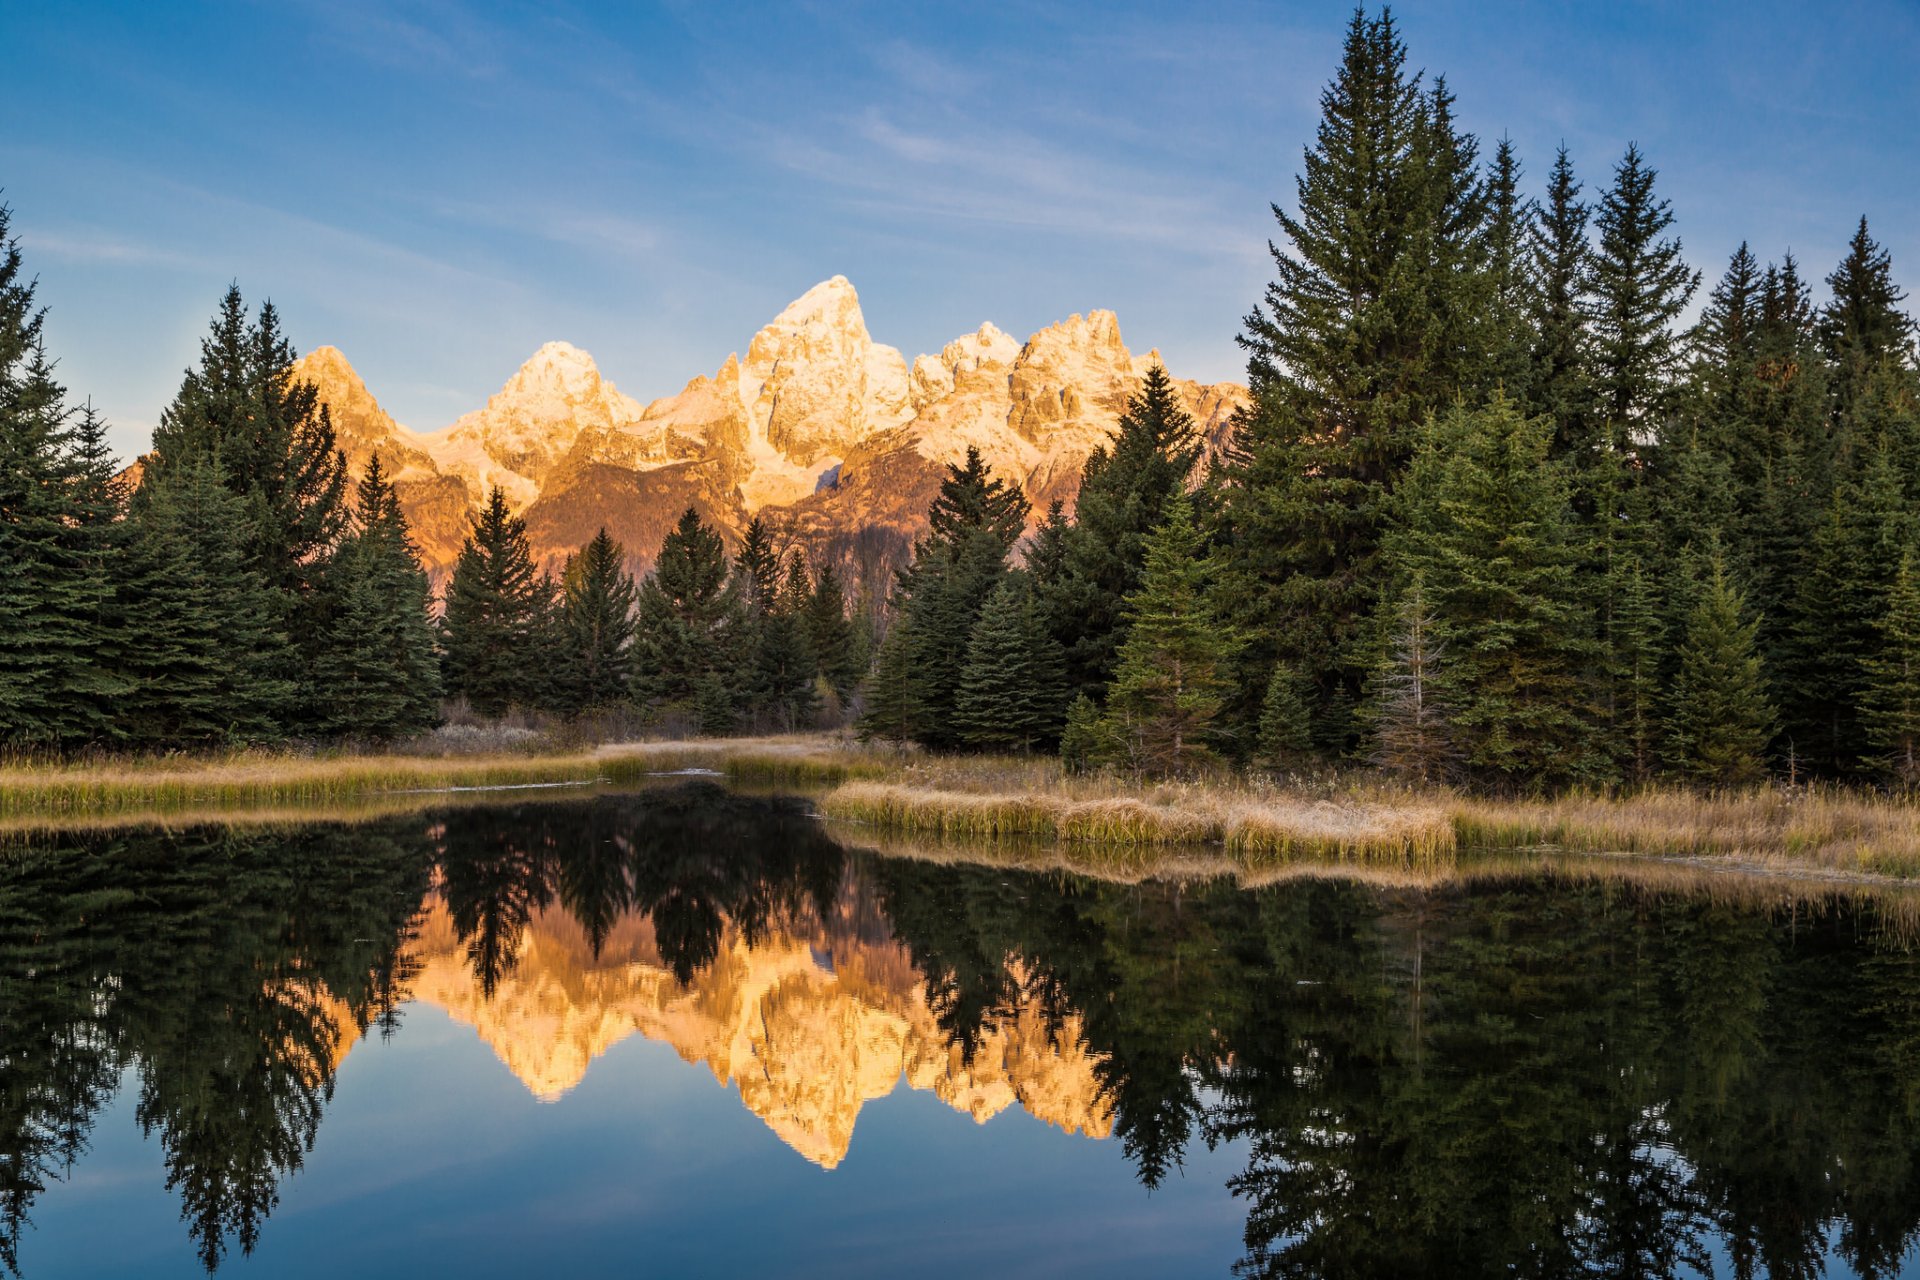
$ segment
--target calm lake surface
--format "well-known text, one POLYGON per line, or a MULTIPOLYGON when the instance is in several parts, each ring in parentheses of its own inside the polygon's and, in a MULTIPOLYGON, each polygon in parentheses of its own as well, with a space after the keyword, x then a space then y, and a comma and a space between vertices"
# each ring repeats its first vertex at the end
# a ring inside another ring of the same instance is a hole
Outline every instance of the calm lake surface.
POLYGON ((1920 1276, 1920 954, 1904 904, 1546 874, 1480 879, 1432 890, 1306 880, 1250 892, 1222 884, 1128 886, 875 855, 808 817, 804 804, 689 783, 647 793, 296 828, 158 830, 0 841, 0 1268, 28 1277, 696 1275, 833 1276, 1920 1276))

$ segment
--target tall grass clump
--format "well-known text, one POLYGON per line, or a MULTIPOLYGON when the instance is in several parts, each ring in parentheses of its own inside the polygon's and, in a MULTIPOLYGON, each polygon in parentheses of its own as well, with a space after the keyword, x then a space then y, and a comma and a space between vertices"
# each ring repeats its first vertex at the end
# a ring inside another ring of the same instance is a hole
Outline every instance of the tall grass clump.
POLYGON ((1920 806, 1910 798, 1830 787, 1794 788, 1777 786, 1709 793, 1672 789, 1650 789, 1617 796, 1582 794, 1523 800, 1456 798, 1451 805, 1455 830, 1462 846, 1533 847, 1776 863, 1899 877, 1920 876, 1920 806))
POLYGON ((1205 784, 1158 787, 1141 794, 1124 794, 1109 780, 1070 780, 1056 774, 1045 789, 1000 789, 990 775, 969 788, 912 782, 851 781, 832 790, 819 802, 826 817, 891 830, 986 838, 1033 837, 1118 849, 1215 846, 1241 867, 1308 858, 1422 867, 1452 862, 1455 832, 1443 809, 1402 810, 1296 799, 1276 793, 1205 784))

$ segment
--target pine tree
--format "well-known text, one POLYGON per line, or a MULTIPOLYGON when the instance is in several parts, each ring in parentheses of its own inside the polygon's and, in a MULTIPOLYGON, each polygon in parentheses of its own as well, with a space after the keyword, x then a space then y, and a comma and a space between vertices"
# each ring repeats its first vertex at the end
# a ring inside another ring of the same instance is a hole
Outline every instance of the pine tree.
MULTIPOLYGON (((892 657, 893 672, 912 671, 913 677, 905 706, 895 702, 890 694, 868 705, 870 724, 863 720, 863 733, 891 737, 904 730, 910 739, 933 749, 950 749, 961 744, 954 712, 969 639, 984 604, 1007 571, 1007 556, 1023 531, 1029 507, 1020 490, 993 476, 976 449, 970 447, 963 465, 951 466, 929 511, 929 533, 916 544, 913 563, 897 577, 890 642, 906 646, 906 652, 892 657)), ((883 668, 890 659, 882 652, 883 668)))
POLYGON ((746 667, 752 660, 749 608, 741 579, 729 582, 725 549, 718 534, 703 523, 691 506, 664 540, 653 571, 639 586, 634 648, 636 697, 662 711, 696 715, 705 729, 716 732, 731 728, 739 707, 746 667))
POLYGON ((1612 692, 1608 717, 1618 763, 1629 780, 1642 783, 1650 780, 1656 765, 1660 724, 1659 713, 1666 630, 1656 580, 1636 555, 1624 557, 1619 567, 1620 585, 1614 595, 1616 605, 1607 637, 1608 663, 1612 692))
POLYGON ((134 686, 124 700, 126 732, 135 743, 159 748, 188 743, 265 741, 280 737, 297 690, 284 676, 287 637, 278 630, 274 596, 261 578, 247 547, 247 508, 220 471, 217 452, 184 460, 143 484, 144 499, 136 512, 126 580, 125 627, 139 643, 129 646, 127 673, 134 686))
POLYGON ((1258 728, 1256 761, 1267 768, 1284 769, 1295 767, 1307 761, 1313 753, 1312 714, 1302 679, 1289 663, 1276 663, 1263 698, 1258 728))
POLYGON ((857 649, 853 623, 848 617, 845 592, 833 564, 829 561, 822 564, 815 576, 811 593, 805 603, 803 623, 808 642, 821 675, 842 701, 851 696, 865 670, 857 649))
POLYGON ((1088 695, 1080 694, 1069 706, 1062 729, 1060 751, 1062 762, 1070 772, 1083 772, 1123 759, 1124 751, 1100 705, 1088 695))
POLYGON ((1221 744, 1219 719, 1232 685, 1228 665, 1241 642, 1235 632, 1219 617, 1210 593, 1215 566, 1205 552, 1205 536, 1195 523, 1192 502, 1182 493, 1169 501, 1164 522, 1148 540, 1142 585, 1127 603, 1128 630, 1107 701, 1107 715, 1135 770, 1157 774, 1183 774, 1210 761, 1221 744))
POLYGON ((803 559, 795 553, 773 597, 773 609, 758 620, 753 677, 753 699, 757 709, 788 733, 802 726, 813 715, 817 702, 818 664, 808 639, 806 607, 811 591, 803 559))
POLYGON ((1885 615, 1888 589, 1916 530, 1890 449, 1880 440, 1863 456, 1854 459, 1839 484, 1815 537, 1793 597, 1792 614, 1781 643, 1781 670, 1776 681, 1787 745, 1795 756, 1830 774, 1857 769, 1864 743, 1858 715, 1867 681, 1867 664, 1877 655, 1880 643, 1879 619, 1885 615))
POLYGON ((1657 171, 1645 165, 1637 146, 1630 144, 1593 219, 1599 240, 1590 261, 1589 289, 1593 300, 1594 370, 1600 410, 1606 419, 1611 447, 1618 453, 1629 454, 1648 438, 1670 406, 1681 352, 1672 327, 1698 286, 1699 276, 1683 262, 1679 239, 1662 237, 1674 222, 1669 203, 1653 194, 1657 171))
POLYGON ((1064 655, 1048 630, 1025 575, 1007 575, 989 596, 971 635, 956 701, 956 721, 963 744, 975 750, 1027 752, 1051 746, 1058 739, 1066 709, 1064 655))
POLYGON ((554 654, 545 650, 550 633, 551 584, 535 572, 524 520, 510 514, 504 493, 497 487, 491 490, 487 507, 472 519, 447 590, 444 620, 445 682, 449 693, 465 697, 484 714, 497 714, 512 706, 537 706, 548 691, 554 654))
POLYGON ((1577 471, 1589 464, 1598 445, 1596 408, 1591 378, 1592 337, 1585 288, 1590 277, 1588 235, 1589 208, 1579 200, 1581 185, 1575 178, 1567 148, 1560 147, 1549 179, 1546 201, 1539 209, 1529 235, 1530 282, 1529 319, 1533 337, 1525 404, 1529 416, 1544 416, 1556 425, 1554 457, 1570 461, 1577 471))
POLYGON ((312 723, 319 732, 384 740, 431 728, 438 720, 441 685, 431 614, 431 590, 394 491, 376 455, 358 485, 355 526, 331 560, 325 595, 334 603, 306 674, 310 688, 303 701, 322 710, 312 723))
POLYGON ((1696 782, 1718 786, 1743 785, 1763 778, 1765 751, 1772 732, 1773 712, 1767 700, 1754 623, 1744 618, 1745 601, 1729 579, 1722 558, 1714 553, 1688 622, 1672 696, 1666 743, 1669 766, 1696 782))
POLYGON ((329 415, 312 384, 292 380, 295 353, 281 331, 273 304, 265 302, 250 325, 238 287, 229 288, 202 344, 200 364, 186 372, 180 390, 155 429, 151 452, 143 460, 145 482, 186 461, 217 452, 226 482, 247 508, 245 545, 257 571, 278 596, 286 624, 313 605, 325 562, 348 524, 347 473, 329 415))
POLYGON ((1912 362, 1913 320, 1900 308, 1907 295, 1892 280, 1890 253, 1871 238, 1866 218, 1862 216, 1845 257, 1827 281, 1834 298, 1820 313, 1818 324, 1820 340, 1837 373, 1835 388, 1837 407, 1842 415, 1850 411, 1861 387, 1873 370, 1888 362, 1904 366, 1912 362))
POLYGON ((1490 303, 1487 315, 1492 381, 1517 402, 1526 403, 1530 392, 1532 329, 1527 320, 1531 301, 1530 242, 1539 215, 1534 204, 1519 193, 1522 167, 1511 140, 1503 137, 1497 146, 1488 179, 1488 213, 1486 243, 1490 303))
POLYGON ((114 646, 108 615, 113 570, 124 539, 116 522, 121 502, 103 440, 103 427, 89 408, 72 415, 43 346, 44 311, 34 305, 34 282, 23 278, 20 245, 9 233, 10 210, 0 205, 0 636, 0 744, 64 747, 109 740, 114 736, 113 701, 128 687, 108 666, 114 646))
POLYGON ((874 667, 865 684, 865 711, 858 723, 862 740, 880 738, 902 743, 912 741, 917 724, 916 675, 913 665, 915 647, 907 630, 896 624, 886 635, 879 647, 874 667))
POLYGON ((781 583, 780 560, 772 545, 771 536, 762 519, 756 515, 750 521, 734 561, 734 571, 740 583, 744 598, 754 612, 763 616, 772 613, 776 606, 781 583))
POLYGON ((1444 648, 1437 638, 1437 622, 1429 606, 1423 581, 1417 573, 1396 609, 1396 623, 1372 693, 1373 763, 1385 770, 1424 785, 1442 781, 1455 771, 1458 760, 1448 721, 1448 708, 1443 695, 1444 648))
POLYGON ((1920 785, 1920 567, 1911 548, 1902 557, 1879 622, 1880 644, 1878 653, 1865 663, 1867 683, 1863 698, 1862 721, 1868 743, 1875 749, 1874 763, 1903 788, 1920 785))
POLYGON ((1431 510, 1407 517, 1430 534, 1397 546, 1404 572, 1425 582, 1436 621, 1435 638, 1449 653, 1441 685, 1455 741, 1466 767, 1488 782, 1508 787, 1593 777, 1604 768, 1592 745, 1592 694, 1589 678, 1596 649, 1577 571, 1581 558, 1564 471, 1549 456, 1553 427, 1543 419, 1526 419, 1502 396, 1482 411, 1455 410, 1437 440, 1437 473, 1423 497, 1431 510))
POLYGON ((1073 524, 1062 531, 1061 566, 1057 575, 1044 563, 1053 553, 1046 543, 1055 535, 1044 525, 1035 541, 1042 563, 1034 581, 1047 582, 1051 597, 1043 608, 1059 627, 1073 689, 1098 691, 1110 680, 1124 626, 1120 611, 1124 601, 1140 584, 1146 538, 1159 523, 1169 498, 1184 490, 1202 448, 1195 426, 1161 365, 1151 367, 1140 390, 1130 401, 1109 444, 1095 447, 1084 465, 1073 524))
POLYGON ((1251 638, 1239 664, 1235 718, 1250 729, 1274 662, 1289 660, 1311 683, 1318 722, 1331 727, 1345 718, 1371 666, 1383 520, 1426 415, 1461 395, 1476 393, 1492 379, 1487 327, 1486 196, 1473 171, 1473 139, 1455 131, 1444 83, 1425 94, 1405 69, 1405 51, 1390 15, 1355 12, 1339 71, 1323 94, 1321 124, 1297 182, 1297 214, 1273 207, 1285 241, 1271 249, 1277 277, 1244 325, 1252 406, 1238 417, 1223 467, 1221 536, 1228 548, 1222 602, 1251 638))
POLYGON ((557 684, 560 704, 570 710, 604 709, 625 703, 631 694, 637 589, 626 570, 626 549, 602 527, 577 555, 569 558, 562 575, 559 615, 562 655, 557 684))

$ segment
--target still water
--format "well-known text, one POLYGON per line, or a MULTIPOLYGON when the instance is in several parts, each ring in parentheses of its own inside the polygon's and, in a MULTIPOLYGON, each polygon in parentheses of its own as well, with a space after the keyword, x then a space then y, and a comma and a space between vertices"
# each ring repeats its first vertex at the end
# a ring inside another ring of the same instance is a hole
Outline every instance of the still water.
POLYGON ((1908 902, 1573 874, 1474 877, 1436 889, 1303 879, 1252 892, 1223 883, 1117 885, 873 854, 808 817, 803 805, 695 784, 634 795, 275 830, 198 829, 16 838, 0 844, 0 1269, 28 1277, 693 1275, 838 1276, 1920 1276, 1920 956, 1908 902))

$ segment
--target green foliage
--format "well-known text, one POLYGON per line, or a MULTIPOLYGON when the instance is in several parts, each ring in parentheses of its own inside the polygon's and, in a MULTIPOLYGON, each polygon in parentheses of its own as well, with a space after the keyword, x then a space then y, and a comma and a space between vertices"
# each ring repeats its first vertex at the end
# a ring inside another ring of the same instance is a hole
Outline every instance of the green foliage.
POLYGON ((511 706, 536 707, 547 696, 555 655, 550 649, 553 596, 551 581, 535 573, 524 520, 509 513, 504 493, 495 487, 483 512, 473 516, 447 591, 443 624, 445 682, 449 693, 466 697, 480 711, 495 715, 511 706))
POLYGON ((0 744, 59 748, 112 740, 120 734, 113 703, 129 686, 112 665, 119 638, 111 614, 115 572, 121 568, 126 533, 117 523, 122 498, 103 439, 103 425, 89 408, 72 415, 42 344, 43 311, 35 307, 33 281, 23 278, 20 246, 8 233, 10 212, 0 205, 0 636, 0 744))
POLYGON ((1920 784, 1920 567, 1911 548, 1902 557, 1888 594, 1885 610, 1878 621, 1880 645, 1876 654, 1864 663, 1867 684, 1862 696, 1862 721, 1868 743, 1875 749, 1872 762, 1899 785, 1910 788, 1920 784))
POLYGON ((894 620, 884 648, 862 727, 863 734, 914 741, 933 749, 952 749, 963 745, 956 712, 969 641, 985 603, 1007 572, 1007 556, 1023 530, 1029 507, 1020 489, 992 476, 976 448, 969 447, 964 464, 951 466, 929 511, 930 532, 916 544, 913 563, 899 574, 894 597, 894 620))
POLYGON ((562 575, 558 622, 561 641, 560 664, 556 679, 557 701, 571 710, 602 709, 626 703, 631 695, 637 590, 626 568, 627 550, 602 527, 578 554, 569 558, 562 575))
POLYGON ((786 732, 803 726, 813 713, 817 702, 816 682, 820 669, 811 645, 807 611, 813 593, 803 559, 796 553, 791 559, 771 611, 757 620, 756 629, 752 702, 757 711, 786 732))
POLYGON ((1070 686, 1076 690, 1098 691, 1111 679, 1125 625, 1121 610, 1125 599, 1138 588, 1144 565, 1146 539, 1159 524, 1169 499, 1184 491, 1201 451, 1196 428, 1162 366, 1154 365, 1123 413, 1111 442, 1095 448, 1084 465, 1073 524, 1067 526, 1058 511, 1050 512, 1028 555, 1037 589, 1046 592, 1045 608, 1066 651, 1070 686))
POLYGON ((845 591, 831 561, 820 566, 803 606, 802 622, 808 644, 820 674, 843 701, 851 696, 865 672, 865 662, 858 643, 853 622, 848 617, 845 591))
POLYGON ((636 698, 660 710, 695 714, 703 727, 718 732, 734 729, 741 695, 742 668, 751 662, 749 614, 741 586, 729 583, 726 554, 720 538, 690 506, 663 541, 653 572, 639 585, 634 656, 636 698))
POLYGON ((971 634, 956 700, 956 721, 963 744, 975 750, 1027 752, 1050 747, 1059 738, 1066 704, 1065 657, 1049 630, 1026 575, 1007 574, 988 599, 971 634))
POLYGON ((1586 289, 1589 278, 1588 208, 1579 200, 1581 185, 1575 178, 1567 148, 1561 146, 1551 171, 1545 201, 1538 209, 1527 238, 1530 273, 1528 311, 1531 333, 1530 367, 1525 403, 1529 416, 1545 416, 1555 424, 1554 456, 1582 469, 1592 458, 1597 445, 1596 409, 1591 378, 1592 345, 1586 289))
POLYGON ((376 456, 358 486, 356 524, 331 561, 325 593, 333 607, 306 674, 309 690, 304 701, 320 710, 314 725, 321 733, 386 740, 431 728, 439 720, 439 663, 431 617, 431 593, 393 487, 376 456))
POLYGON ((1222 474, 1222 533, 1229 549, 1221 599, 1250 639, 1240 666, 1236 718, 1250 728, 1274 661, 1289 660, 1313 685, 1317 719, 1343 736, 1325 745, 1346 750, 1351 707, 1372 667, 1373 623, 1382 576, 1379 556, 1391 492, 1406 471, 1426 416, 1464 394, 1480 394, 1498 378, 1489 314, 1495 289, 1487 270, 1486 197, 1475 171, 1473 137, 1456 132, 1444 82, 1427 90, 1405 69, 1406 53, 1390 14, 1354 13, 1339 70, 1323 95, 1321 124, 1297 182, 1297 214, 1273 207, 1284 241, 1273 249, 1276 278, 1245 325, 1253 406, 1239 417, 1222 474))
POLYGON ((1125 613, 1129 626, 1106 704, 1110 724, 1123 743, 1128 763, 1137 771, 1159 774, 1185 773, 1212 761, 1223 736, 1220 718, 1232 686, 1228 665, 1242 642, 1235 630, 1220 618, 1211 595, 1215 567, 1187 496, 1179 494, 1168 501, 1164 523, 1147 540, 1145 570, 1140 588, 1127 600, 1125 613))
POLYGON ((1593 297, 1594 377, 1600 412, 1605 416, 1612 448, 1619 453, 1632 452, 1638 435, 1670 405, 1681 352, 1671 328, 1698 286, 1699 276, 1683 262, 1679 239, 1663 238, 1674 220, 1668 202, 1654 196, 1655 170, 1646 165, 1636 145, 1630 143, 1593 218, 1598 240, 1590 260, 1590 291, 1593 297))
POLYGON ((1618 767, 1631 781, 1644 782, 1652 778, 1656 764, 1660 721, 1661 678, 1666 658, 1665 629, 1657 581, 1636 556, 1628 555, 1617 562, 1618 585, 1612 594, 1615 602, 1606 639, 1611 696, 1608 718, 1618 767))
POLYGON ((1421 576, 1417 572, 1396 608, 1393 630, 1373 685, 1369 712, 1373 733, 1372 763, 1391 773, 1423 784, 1443 781, 1455 772, 1460 761, 1450 726, 1450 710, 1445 699, 1445 651, 1438 638, 1439 624, 1431 609, 1421 576))
POLYGON ((1263 698, 1258 728, 1256 761, 1267 768, 1286 769, 1304 763, 1312 754, 1311 712, 1302 679, 1289 663, 1276 663, 1263 698))
POLYGON ((1083 772, 1103 765, 1122 761, 1125 747, 1100 705, 1089 695, 1083 693, 1077 696, 1067 709, 1061 735, 1060 754, 1063 762, 1070 771, 1083 772))
POLYGON ((127 576, 126 631, 138 641, 128 649, 127 672, 133 684, 123 703, 127 736, 143 745, 260 741, 281 737, 297 691, 284 676, 288 638, 280 628, 274 599, 247 550, 246 502, 232 491, 214 456, 185 460, 146 481, 135 516, 127 576))
POLYGON ((1861 217, 1846 256, 1827 280, 1834 298, 1819 314, 1818 331, 1823 350, 1838 372, 1836 387, 1838 406, 1843 413, 1850 409, 1862 386, 1875 370, 1888 363, 1907 365, 1912 361, 1913 320, 1900 309, 1906 295, 1892 279, 1891 255, 1870 236, 1866 217, 1861 217))
POLYGON ((1406 520, 1422 534, 1399 543, 1395 554, 1406 573, 1428 584, 1436 640, 1449 654, 1440 683, 1454 738, 1466 766, 1482 780, 1502 787, 1596 776, 1604 767, 1593 748, 1590 673, 1596 648, 1576 573, 1580 558, 1564 469, 1549 457, 1553 426, 1542 419, 1527 419, 1498 394, 1486 410, 1454 410, 1435 442, 1434 471, 1406 520))
POLYGON ((1754 782, 1764 775, 1765 754, 1775 716, 1768 702, 1754 623, 1744 618, 1745 601, 1728 577, 1717 548, 1711 558, 1708 576, 1699 588, 1680 651, 1668 720, 1666 749, 1670 765, 1681 775, 1707 785, 1732 786, 1754 782))

